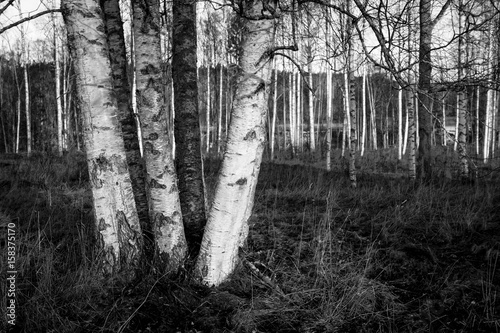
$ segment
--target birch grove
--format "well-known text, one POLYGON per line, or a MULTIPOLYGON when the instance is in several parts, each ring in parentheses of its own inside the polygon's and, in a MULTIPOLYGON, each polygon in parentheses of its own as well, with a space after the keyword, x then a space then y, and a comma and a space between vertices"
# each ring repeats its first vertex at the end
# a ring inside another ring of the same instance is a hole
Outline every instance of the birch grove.
MULTIPOLYGON (((172 272, 185 268, 201 284, 218 285, 227 279, 237 266, 240 248, 245 242, 262 158, 318 162, 327 171, 344 169, 353 190, 358 187, 357 171, 371 158, 389 155, 396 160, 395 172, 404 171, 411 180, 430 181, 444 173, 436 167, 440 154, 455 145, 457 150, 449 155, 461 162, 452 176, 468 180, 474 152, 477 158, 492 164, 498 151, 498 14, 489 3, 470 9, 467 2, 416 0, 384 7, 370 1, 251 1, 199 6, 192 0, 163 1, 139 0, 131 2, 130 33, 121 15, 125 13, 118 0, 63 0, 61 10, 67 31, 68 58, 64 39, 58 37, 55 17, 59 10, 52 9, 51 22, 53 39, 46 71, 51 82, 50 103, 39 99, 31 89, 41 81, 31 77, 34 65, 28 56, 28 41, 11 46, 10 54, 1 54, 0 113, 2 150, 29 155, 33 151, 53 151, 62 156, 80 148, 80 136, 87 157, 101 262, 106 273, 123 272, 126 279, 134 277, 136 268, 145 263, 157 271, 172 272), (222 161, 213 192, 205 180, 204 159, 222 161), (449 37, 436 31, 453 22, 449 37)), ((374 173, 381 166, 375 162, 374 173)))

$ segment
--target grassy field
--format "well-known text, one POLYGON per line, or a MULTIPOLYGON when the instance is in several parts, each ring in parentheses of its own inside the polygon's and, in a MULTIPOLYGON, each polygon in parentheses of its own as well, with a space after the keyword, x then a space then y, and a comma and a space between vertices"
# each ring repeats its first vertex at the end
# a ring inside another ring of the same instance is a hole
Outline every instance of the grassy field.
MULTIPOLYGON (((465 184, 454 181, 456 164, 452 154, 444 148, 436 154, 438 180, 426 184, 415 184, 406 179, 406 163, 396 161, 393 150, 371 152, 359 160, 358 189, 350 188, 340 153, 335 152, 333 172, 321 170, 319 161, 281 161, 263 164, 256 195, 248 243, 241 253, 242 263, 230 281, 215 290, 190 285, 182 271, 178 276, 168 277, 150 274, 130 285, 121 285, 119 275, 106 281, 99 281, 93 243, 92 205, 83 155, 71 154, 61 158, 33 157, 29 159, 0 158, 0 239, 2 276, 0 285, 2 304, 6 302, 6 224, 11 222, 16 224, 17 268, 17 332, 409 332, 500 332, 500 208, 500 170, 493 168, 479 168, 477 182, 465 184)), ((210 196, 218 167, 218 161, 206 161, 206 170, 210 196)), ((3 326, 7 311, 4 305, 0 310, 3 326)))

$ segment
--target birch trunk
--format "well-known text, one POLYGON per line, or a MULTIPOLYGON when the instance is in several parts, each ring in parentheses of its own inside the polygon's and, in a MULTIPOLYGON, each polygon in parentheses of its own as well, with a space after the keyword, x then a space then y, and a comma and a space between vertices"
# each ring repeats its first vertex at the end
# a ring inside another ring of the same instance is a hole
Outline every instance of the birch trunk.
POLYGON ((398 146, 398 160, 402 160, 403 148, 403 144, 402 123, 403 95, 403 91, 401 87, 399 87, 398 94, 398 134, 397 138, 398 146))
MULTIPOLYGON (((492 137, 495 133, 492 131, 493 125, 493 117, 494 109, 495 101, 494 103, 495 97, 494 91, 491 87, 487 87, 487 95, 486 110, 484 136, 483 151, 483 155, 484 163, 487 163, 490 156, 490 152, 492 148, 492 137)), ((491 24, 489 34, 488 61, 487 69, 490 82, 493 83, 495 79, 494 69, 495 67, 494 59, 495 57, 495 28, 494 24, 491 24)))
POLYGON ((274 159, 275 137, 276 121, 277 115, 277 91, 278 73, 276 63, 276 58, 274 61, 274 83, 273 104, 273 112, 270 135, 270 137, 271 160, 273 160, 274 159))
POLYGON ((480 151, 480 140, 479 136, 480 126, 479 116, 480 102, 480 86, 477 86, 476 91, 476 103, 475 114, 476 128, 475 139, 476 153, 477 157, 479 157, 480 151))
MULTIPOLYGON (((28 75, 28 61, 25 61, 24 70, 23 69, 24 74, 25 100, 25 107, 26 123, 27 145, 27 155, 29 156, 31 155, 32 143, 31 121, 30 100, 29 84, 28 75)), ((27 58, 27 51, 25 51, 25 55, 27 58)))
MULTIPOLYGON (((3 80, 0 80, 0 120, 1 124, 3 141, 4 145, 4 153, 8 153, 8 148, 7 135, 5 125, 5 121, 3 113, 4 113, 4 109, 2 108, 3 104, 3 80)), ((3 77, 3 63, 0 63, 0 77, 3 77)))
POLYGON ((125 157, 125 149, 119 123, 116 118, 118 109, 112 86, 110 63, 107 56, 108 50, 103 24, 101 9, 95 0, 62 0, 61 7, 68 34, 68 44, 74 60, 75 77, 84 126, 84 139, 94 206, 95 221, 98 234, 98 243, 102 252, 102 264, 105 273, 111 273, 121 269, 126 279, 134 278, 133 268, 138 267, 142 243, 141 229, 133 197, 133 193, 125 157))
POLYGON ((15 153, 18 154, 19 153, 20 135, 21 114, 21 97, 19 92, 16 105, 17 113, 17 123, 16 132, 15 149, 15 153))
POLYGON ((302 153, 304 149, 304 145, 303 141, 304 135, 302 130, 303 130, 304 119, 302 115, 302 77, 298 71, 297 74, 297 105, 296 112, 297 116, 296 117, 297 121, 296 123, 297 143, 300 149, 301 154, 302 153))
POLYGON ((283 59, 283 66, 282 81, 282 85, 283 105, 283 152, 287 153, 286 152, 287 146, 287 131, 286 112, 286 99, 285 101, 286 93, 286 88, 285 90, 286 82, 286 77, 285 66, 284 57, 283 59))
POLYGON ((372 148, 376 151, 378 147, 377 136, 377 128, 375 103, 374 100, 372 84, 368 84, 368 90, 370 105, 370 120, 371 124, 372 144, 372 148))
POLYGON ((55 89, 56 99, 57 121, 57 141, 58 153, 61 157, 63 153, 63 124, 62 107, 61 84, 61 71, 59 57, 59 46, 55 28, 55 22, 54 25, 54 53, 55 75, 55 89))
POLYGON ((198 253, 203 235, 203 230, 206 224, 202 161, 198 101, 197 78, 197 65, 196 8, 196 2, 192 0, 173 0, 172 70, 174 91, 176 162, 176 167, 178 179, 179 193, 186 237, 191 258, 198 253))
POLYGON ((329 64, 327 64, 326 72, 327 82, 327 89, 326 93, 327 97, 326 124, 326 170, 329 171, 331 170, 331 154, 332 132, 331 128, 332 122, 332 78, 331 69, 329 64))
MULTIPOLYGON (((245 242, 248 232, 248 220, 252 211, 255 191, 265 144, 268 86, 271 72, 268 51, 273 45, 273 19, 251 20, 246 18, 244 22, 246 32, 242 41, 242 52, 239 65, 240 69, 226 148, 216 187, 214 199, 210 211, 196 268, 196 273, 205 285, 219 285, 233 272, 238 260, 238 249, 245 242)), ((261 1, 247 1, 245 10, 246 16, 259 16, 263 10, 261 1)))
MULTIPOLYGON (((458 113, 456 132, 456 143, 460 159, 460 177, 463 179, 468 178, 469 174, 468 158, 466 148, 466 117, 468 100, 467 99, 467 92, 465 87, 462 87, 457 96, 457 115, 458 113)), ((458 82, 461 82, 464 70, 462 64, 463 61, 468 62, 467 56, 467 52, 464 46, 464 42, 462 20, 462 13, 460 9, 458 18, 459 20, 458 61, 458 82)), ((462 1, 460 1, 460 7, 462 7, 462 1)))
POLYGON ((139 139, 135 116, 131 107, 130 88, 127 72, 127 62, 124 35, 122 20, 118 0, 101 0, 101 7, 104 13, 104 19, 106 27, 106 34, 109 47, 109 55, 112 73, 114 91, 117 99, 118 111, 118 116, 122 131, 124 141, 127 163, 131 179, 135 202, 145 241, 145 248, 147 256, 150 256, 153 249, 153 236, 149 216, 148 200, 146 190, 146 174, 144 162, 141 156, 139 139))
POLYGON ((309 99, 308 103, 309 115, 309 144, 310 150, 313 154, 316 150, 315 135, 315 131, 314 108, 314 103, 313 84, 312 61, 312 57, 308 62, 308 71, 309 73, 308 77, 309 81, 309 88, 308 95, 309 99))
POLYGON ((416 177, 416 135, 415 116, 414 97, 414 93, 413 88, 408 89, 407 104, 407 112, 409 128, 408 129, 409 151, 408 157, 409 171, 409 178, 415 181, 416 177))
POLYGON ((172 153, 172 146, 167 134, 166 103, 163 94, 161 61, 160 17, 158 0, 134 0, 133 5, 133 28, 136 44, 135 60, 136 72, 136 87, 137 109, 141 119, 144 156, 146 167, 146 184, 149 206, 149 215, 151 222, 157 250, 157 259, 162 267, 167 271, 172 271, 178 268, 185 258, 187 247, 182 218, 175 168, 172 153))
POLYGON ((295 106, 296 102, 295 89, 295 74, 293 69, 293 65, 291 65, 290 73, 289 88, 289 98, 290 102, 289 117, 290 122, 289 127, 290 135, 291 153, 292 159, 295 155, 295 148, 296 144, 295 139, 295 106))
POLYGON ((223 89, 223 65, 221 60, 220 65, 219 87, 219 111, 218 116, 217 137, 217 156, 219 156, 222 148, 222 124, 223 104, 224 106, 223 98, 224 94, 223 89))
POLYGON ((418 131, 417 136, 418 146, 417 171, 419 179, 427 180, 432 178, 432 158, 430 128, 432 128, 431 115, 431 102, 430 98, 432 66, 431 56, 432 38, 432 32, 438 18, 431 20, 431 13, 432 9, 431 0, 420 0, 419 9, 420 26, 419 43, 419 58, 418 93, 418 104, 414 104, 417 111, 415 114, 415 120, 417 124, 418 131))
POLYGON ((207 64, 207 68, 206 99, 206 150, 207 156, 209 156, 210 148, 210 138, 211 128, 210 130, 211 118, 210 114, 211 112, 211 86, 210 82, 211 70, 211 61, 212 60, 208 59, 207 64))
POLYGON ((367 102, 366 97, 366 75, 367 77, 366 68, 366 63, 363 67, 362 88, 362 118, 361 129, 362 133, 361 136, 360 151, 361 149, 360 155, 363 156, 364 154, 365 147, 366 133, 366 122, 367 124, 366 117, 367 102))
POLYGON ((447 145, 447 139, 446 120, 446 93, 443 93, 442 104, 442 145, 445 146, 447 145))
MULTIPOLYGON (((357 180, 355 162, 356 157, 357 137, 357 130, 356 125, 357 123, 355 91, 355 84, 350 69, 349 69, 348 75, 349 87, 349 110, 348 119, 350 119, 350 126, 349 133, 350 131, 349 144, 349 176, 352 188, 357 188, 357 180)), ((350 68, 350 64, 348 67, 350 68)))

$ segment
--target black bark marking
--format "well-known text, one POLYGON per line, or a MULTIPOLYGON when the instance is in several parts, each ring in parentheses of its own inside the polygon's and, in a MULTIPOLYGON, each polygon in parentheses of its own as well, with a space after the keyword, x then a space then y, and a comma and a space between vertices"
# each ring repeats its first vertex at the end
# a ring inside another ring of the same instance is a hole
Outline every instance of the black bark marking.
POLYGON ((156 133, 150 133, 148 137, 149 140, 157 140, 159 137, 160 136, 156 133))
POLYGON ((154 74, 158 74, 162 71, 160 69, 155 66, 151 64, 149 64, 140 69, 141 74, 146 75, 154 74))
POLYGON ((245 185, 247 182, 247 178, 239 178, 241 179, 237 180, 235 184, 240 185, 245 185))
POLYGON ((105 230, 109 227, 110 227, 110 225, 106 223, 104 219, 102 218, 101 218, 98 223, 98 231, 101 232, 105 230))
POLYGON ((132 279, 134 276, 133 269, 139 266, 138 262, 140 254, 140 250, 142 247, 142 242, 139 236, 139 232, 132 227, 129 222, 123 211, 117 211, 116 216, 118 230, 117 234, 119 246, 120 246, 119 259, 120 268, 125 268, 124 272, 128 273, 127 279, 132 279))
POLYGON ((244 140, 251 140, 256 139, 257 136, 255 130, 252 130, 248 132, 243 139, 244 140))
POLYGON ((266 86, 264 82, 262 81, 260 81, 254 92, 254 94, 258 94, 259 92, 264 91, 266 86))
POLYGON ((166 185, 162 184, 160 184, 157 180, 153 179, 151 179, 149 186, 151 187, 149 188, 166 189, 166 185))

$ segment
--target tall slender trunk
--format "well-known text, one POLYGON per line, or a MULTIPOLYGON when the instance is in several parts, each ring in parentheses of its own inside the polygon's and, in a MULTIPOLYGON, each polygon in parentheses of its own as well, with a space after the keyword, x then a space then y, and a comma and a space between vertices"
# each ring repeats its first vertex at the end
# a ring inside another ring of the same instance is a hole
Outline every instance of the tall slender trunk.
MULTIPOLYGON (((245 241, 248 234, 248 220, 252 211, 256 186, 265 143, 266 129, 265 125, 267 109, 268 89, 271 73, 268 52, 273 47, 273 19, 252 20, 245 19, 244 24, 246 33, 242 41, 242 52, 239 65, 240 68, 226 149, 216 187, 213 203, 210 210, 208 222, 206 226, 202 245, 196 266, 196 272, 203 283, 209 285, 219 285, 232 273, 238 261, 238 251, 245 241)), ((244 3, 246 16, 260 16, 264 9, 260 1, 244 3)))
POLYGON ((96 0, 62 0, 61 7, 68 34, 68 44, 74 60, 75 78, 84 124, 84 137, 90 181, 93 196, 95 220, 98 233, 98 243, 101 249, 103 269, 107 274, 122 269, 122 276, 129 280, 135 276, 134 268, 139 266, 142 244, 142 235, 138 216, 133 197, 133 192, 125 155, 125 149, 120 126, 117 120, 118 105, 112 89, 111 66, 107 55, 108 49, 103 27, 102 12, 96 0))
POLYGON ((398 92, 398 133, 397 137, 398 147, 398 160, 402 160, 403 148, 403 140, 402 125, 403 127, 402 120, 403 100, 403 91, 401 87, 399 87, 398 92))
MULTIPOLYGON (((5 127, 5 122, 3 104, 3 80, 0 80, 0 118, 4 148, 4 153, 8 153, 8 150, 7 131, 5 127)), ((0 77, 3 77, 3 63, 0 63, 0 77)))
POLYGON ((149 214, 155 239, 159 263, 167 271, 176 270, 185 258, 187 247, 182 218, 181 205, 179 197, 176 174, 172 152, 172 145, 167 134, 166 113, 166 102, 163 94, 161 62, 161 50, 159 0, 134 0, 133 5, 133 30, 137 47, 135 52, 137 109, 141 119, 144 150, 144 157, 146 165, 146 184, 149 206, 149 214))
POLYGON ((480 128, 479 114, 480 106, 480 86, 477 86, 476 91, 476 96, 475 121, 476 126, 475 129, 476 133, 475 134, 475 141, 476 153, 477 157, 479 157, 480 151, 480 138, 479 134, 480 128))
POLYGON ((326 146, 327 144, 326 151, 326 170, 329 171, 331 170, 331 157, 332 135, 332 89, 332 75, 331 71, 330 64, 327 64, 326 72, 327 84, 327 88, 326 94, 327 98, 326 121, 326 146))
MULTIPOLYGON (((420 28, 419 43, 419 54, 418 99, 418 103, 414 105, 417 110, 415 117, 418 129, 417 138, 418 143, 417 174, 420 179, 428 179, 432 178, 432 164, 431 135, 430 130, 432 129, 431 104, 431 99, 430 95, 431 89, 431 85, 432 63, 431 58, 432 36, 433 29, 435 25, 442 16, 441 14, 433 20, 431 18, 432 4, 432 0, 420 0, 419 7, 420 28)), ((451 2, 446 2, 440 13, 444 13, 451 2)))
POLYGON ((68 70, 67 69, 68 67, 66 63, 66 59, 64 51, 62 53, 62 76, 61 74, 62 82, 62 102, 63 124, 63 133, 62 140, 63 144, 63 149, 66 150, 68 149, 68 142, 69 126, 68 128, 69 120, 68 105, 67 82, 66 78, 68 70))
POLYGON ((21 114, 21 97, 19 93, 16 104, 17 114, 16 112, 17 118, 17 122, 15 143, 15 152, 16 154, 19 153, 20 135, 21 114))
POLYGON ((271 156, 271 160, 275 159, 274 158, 275 142, 275 131, 276 127, 277 111, 277 91, 278 73, 276 63, 276 58, 273 63, 274 63, 274 78, 273 109, 272 107, 273 113, 271 127, 271 132, 270 130, 271 135, 270 142, 271 156))
POLYGON ((288 129, 287 131, 286 113, 286 109, 287 105, 286 100, 286 88, 285 90, 286 82, 286 75, 284 59, 283 57, 283 64, 282 81, 282 85, 283 105, 283 152, 287 153, 286 152, 287 146, 287 135, 288 129))
MULTIPOLYGON (((494 126, 495 100, 495 92, 493 88, 489 86, 487 89, 486 113, 485 120, 484 139, 483 152, 484 163, 487 163, 494 148, 493 141, 495 134, 493 130, 494 126)), ((496 27, 492 20, 489 31, 489 38, 488 57, 487 68, 488 78, 491 85, 495 81, 495 56, 497 52, 495 42, 496 42, 495 33, 496 27)))
POLYGON ((445 146, 446 146, 447 142, 447 138, 446 121, 446 92, 443 93, 442 102, 442 145, 445 146))
POLYGON ((207 64, 207 74, 206 95, 206 119, 205 117, 206 123, 206 153, 209 154, 210 150, 210 135, 211 131, 210 127, 211 121, 211 86, 210 82, 211 72, 211 61, 212 60, 208 59, 207 64))
POLYGON ((373 89, 372 84, 368 84, 368 90, 370 105, 370 117, 372 136, 372 146, 374 150, 377 150, 378 146, 377 137, 377 131, 376 110, 375 106, 373 89))
POLYGON ((362 156, 364 155, 366 136, 366 128, 367 124, 366 117, 367 102, 366 97, 366 84, 367 74, 366 65, 365 63, 363 67, 362 86, 362 114, 361 131, 362 131, 361 135, 360 150, 361 150, 360 155, 362 156))
POLYGON ((292 67, 290 71, 290 82, 289 92, 290 94, 289 99, 290 103, 290 107, 288 111, 289 112, 290 126, 290 143, 292 155, 292 157, 295 156, 295 149, 296 145, 295 138, 295 74, 292 67))
MULTIPOLYGON (((407 113, 409 128, 407 129, 408 133, 409 147, 408 161, 409 169, 409 178, 413 180, 416 179, 416 133, 415 118, 414 95, 415 95, 413 87, 408 90, 407 99, 407 113)), ((410 84, 412 84, 412 78, 410 74, 410 84)))
MULTIPOLYGON (((460 175, 462 179, 469 177, 469 170, 467 153, 466 148, 466 117, 468 100, 466 87, 461 87, 457 94, 457 123, 455 140, 456 138, 456 148, 458 149, 460 160, 460 175)), ((458 82, 460 83, 464 75, 464 71, 462 62, 468 63, 467 47, 464 43, 462 20, 463 15, 462 13, 462 9, 459 10, 459 29, 458 52, 458 82)), ((460 8, 462 8, 463 4, 460 0, 460 8)))
POLYGON ((25 103, 26 126, 27 142, 27 155, 29 156, 31 155, 32 143, 31 116, 30 105, 30 93, 29 89, 28 70, 28 63, 29 62, 25 61, 24 68, 23 73, 24 71, 25 103))
POLYGON ((59 157, 63 154, 63 117, 61 89, 61 72, 59 56, 59 45, 55 27, 55 20, 54 23, 54 53, 55 75, 55 87, 57 118, 57 144, 59 157))
MULTIPOLYGON (((352 73, 349 68, 348 76, 349 86, 349 110, 348 119, 350 119, 350 126, 349 149, 349 175, 351 187, 356 188, 357 186, 357 180, 355 162, 356 158, 357 136, 357 130, 356 126, 357 122, 355 91, 355 83, 352 77, 352 73)), ((350 65, 347 67, 350 68, 350 65)))
POLYGON ((222 60, 219 65, 220 65, 219 86, 219 105, 217 133, 217 155, 219 156, 220 153, 222 148, 222 124, 223 104, 224 106, 223 98, 224 94, 223 87, 223 67, 222 60))
MULTIPOLYGON (((409 126, 409 121, 408 108, 405 117, 405 122, 403 140, 402 151, 402 155, 405 155, 406 153, 406 152, 408 141, 409 132, 408 134, 409 126)), ((413 97, 413 95, 409 95, 412 99, 413 97)), ((407 109, 408 107, 408 100, 407 102, 407 109)), ((413 100, 412 102, 412 108, 413 106, 413 100)))
POLYGON ((308 99, 309 119, 309 144, 310 150, 314 153, 316 149, 315 135, 315 131, 314 108, 314 104, 313 83, 312 60, 311 58, 308 62, 308 70, 309 74, 308 77, 309 81, 308 83, 309 87, 308 94, 308 99))
POLYGON ((174 89, 175 128, 176 160, 176 166, 180 199, 186 237, 191 257, 197 255, 202 240, 204 227, 206 223, 204 185, 201 150, 201 144, 198 104, 197 73, 196 3, 194 0, 173 0, 172 70, 174 89))
POLYGON ((141 156, 138 134, 135 117, 131 105, 129 80, 127 73, 127 63, 124 34, 123 27, 118 0, 100 0, 101 7, 103 10, 106 29, 106 34, 109 47, 109 56, 112 72, 114 93, 116 94, 118 109, 118 117, 122 130, 125 148, 127 165, 128 166, 134 194, 134 198, 145 241, 145 250, 148 257, 152 256, 153 244, 153 236, 149 216, 148 200, 146 190, 146 172, 144 162, 141 156))
POLYGON ((302 104, 302 77, 300 73, 301 72, 297 72, 297 79, 296 83, 297 85, 296 90, 297 88, 296 97, 297 95, 296 114, 296 129, 297 141, 296 141, 299 147, 301 152, 303 151, 303 118, 302 109, 303 111, 302 104))

